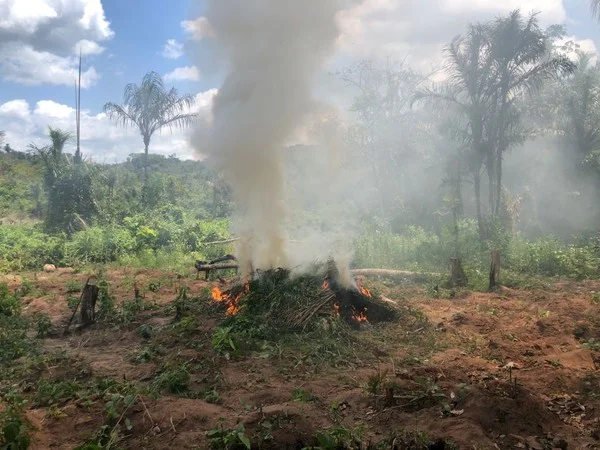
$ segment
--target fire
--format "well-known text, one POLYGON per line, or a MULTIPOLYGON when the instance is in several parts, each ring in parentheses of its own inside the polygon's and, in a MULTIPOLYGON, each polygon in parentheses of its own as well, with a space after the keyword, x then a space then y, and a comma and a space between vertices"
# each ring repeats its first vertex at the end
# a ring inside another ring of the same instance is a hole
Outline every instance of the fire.
POLYGON ((353 319, 354 320, 360 323, 368 322, 368 317, 367 319, 366 313, 367 309, 365 308, 363 312, 357 313, 355 310, 352 317, 353 319))
POLYGON ((212 291, 212 299, 218 302, 222 302, 228 300, 228 296, 222 293, 220 289, 216 286, 215 286, 212 291))
POLYGON ((329 283, 328 279, 324 279, 322 286, 322 289, 329 289, 329 283))
POLYGON ((212 296, 213 300, 220 303, 223 302, 227 304, 226 314, 232 316, 237 315, 240 309, 239 304, 241 297, 249 291, 250 287, 250 283, 246 281, 243 291, 239 292, 234 298, 230 293, 223 293, 216 285, 212 290, 212 296))
POLYGON ((367 289, 359 282, 357 280, 356 285, 357 289, 365 296, 370 298, 372 297, 372 293, 367 289))
POLYGON ((340 315, 340 305, 337 303, 333 305, 334 311, 335 316, 339 317, 340 315))

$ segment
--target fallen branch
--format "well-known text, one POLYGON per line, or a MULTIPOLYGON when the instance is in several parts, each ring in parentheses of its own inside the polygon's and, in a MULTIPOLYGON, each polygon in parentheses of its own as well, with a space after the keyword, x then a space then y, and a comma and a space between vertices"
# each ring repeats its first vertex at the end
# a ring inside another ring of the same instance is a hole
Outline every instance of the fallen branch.
MULTIPOLYGON (((355 269, 350 272, 356 276, 369 276, 392 277, 403 277, 414 278, 430 276, 439 276, 442 274, 431 272, 416 272, 400 270, 382 269, 355 269)), ((205 272, 207 280, 210 271, 215 270, 220 270, 239 269, 239 265, 234 263, 228 264, 212 264, 208 263, 206 264, 199 264, 195 266, 198 271, 198 273, 205 272)))
POLYGON ((210 271, 215 270, 223 270, 234 269, 238 270, 240 265, 231 263, 232 264, 200 264, 196 265, 196 267, 199 276, 200 272, 205 272, 205 279, 208 279, 210 271))
POLYGON ((417 272, 401 270, 383 269, 355 269, 351 271, 353 275, 366 276, 398 277, 407 277, 411 278, 425 276, 439 276, 442 274, 431 272, 417 272))

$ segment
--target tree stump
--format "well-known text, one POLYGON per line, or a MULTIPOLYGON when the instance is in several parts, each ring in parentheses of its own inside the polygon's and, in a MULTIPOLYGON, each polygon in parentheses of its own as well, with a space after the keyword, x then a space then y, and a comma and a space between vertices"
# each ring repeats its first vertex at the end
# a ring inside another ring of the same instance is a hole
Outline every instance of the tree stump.
POLYGON ((450 287, 465 287, 468 281, 466 275, 462 266, 462 261, 458 258, 450 258, 451 266, 451 274, 450 287))
POLYGON ((496 250, 491 252, 491 262, 489 278, 489 291, 493 291, 498 285, 498 279, 499 277, 501 264, 500 259, 500 252, 496 250))
POLYGON ((92 284, 86 283, 82 293, 81 308, 81 318, 82 326, 87 326, 95 322, 95 313, 96 303, 98 298, 99 292, 98 286, 92 284))

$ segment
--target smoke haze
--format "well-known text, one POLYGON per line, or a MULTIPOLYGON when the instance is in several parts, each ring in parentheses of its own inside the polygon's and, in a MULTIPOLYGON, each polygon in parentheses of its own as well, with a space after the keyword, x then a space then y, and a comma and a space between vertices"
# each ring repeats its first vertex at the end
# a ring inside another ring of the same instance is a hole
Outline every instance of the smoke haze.
POLYGON ((208 5, 206 16, 214 33, 216 44, 228 59, 227 75, 214 101, 212 123, 208 132, 200 125, 195 135, 195 142, 224 175, 233 188, 239 215, 236 232, 241 237, 238 252, 242 274, 248 274, 253 270, 288 266, 287 239, 285 227, 288 212, 284 167, 286 142, 316 106, 313 96, 312 82, 332 48, 339 34, 335 19, 341 5, 336 1, 284 2, 277 0, 260 0, 249 2, 242 0, 211 0, 208 5))

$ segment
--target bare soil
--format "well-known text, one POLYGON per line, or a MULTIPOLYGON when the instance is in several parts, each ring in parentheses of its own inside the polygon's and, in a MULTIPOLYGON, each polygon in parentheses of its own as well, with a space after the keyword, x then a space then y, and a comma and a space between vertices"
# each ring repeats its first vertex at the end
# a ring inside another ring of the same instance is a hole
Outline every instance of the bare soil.
MULTIPOLYGON (((558 282, 545 289, 521 290, 503 288, 497 293, 455 292, 450 299, 426 296, 426 286, 393 284, 369 279, 363 283, 397 303, 399 310, 410 312, 403 321, 352 332, 356 348, 318 360, 303 347, 270 344, 262 350, 227 359, 215 353, 210 339, 222 318, 212 310, 195 309, 193 329, 180 330, 172 322, 174 313, 166 307, 172 304, 182 286, 190 287, 190 297, 203 296, 217 283, 178 277, 168 271, 121 269, 107 271, 104 275, 117 302, 133 298, 134 283, 140 288, 146 305, 155 305, 125 325, 98 325, 62 337, 62 330, 70 315, 66 300, 67 284, 84 283, 87 275, 64 270, 48 274, 9 275, 1 279, 17 290, 27 279, 32 288, 24 298, 24 314, 47 313, 58 332, 43 341, 47 353, 64 352, 64 361, 42 368, 35 376, 41 379, 86 381, 104 378, 149 387, 167 364, 185 365, 190 376, 188 391, 179 395, 162 392, 159 396, 143 395, 123 414, 131 425, 121 436, 117 448, 146 449, 209 449, 206 432, 219 426, 230 430, 241 424, 256 448, 293 449, 316 444, 315 436, 323 430, 338 428, 361 431, 363 446, 381 441, 394 432, 425 433, 433 440, 440 438, 466 449, 507 449, 600 448, 600 347, 600 309, 594 293, 600 292, 600 281, 558 282), (136 355, 155 344, 161 356, 149 361, 136 361, 136 355), (153 327, 152 338, 146 340, 136 331, 142 323, 153 327), (205 395, 210 389, 219 393, 216 400, 205 395), (306 399, 298 392, 311 394, 306 399)), ((104 401, 77 398, 49 407, 36 407, 35 402, 28 404, 28 417, 34 425, 32 449, 72 449, 88 441, 107 421, 104 401)))

